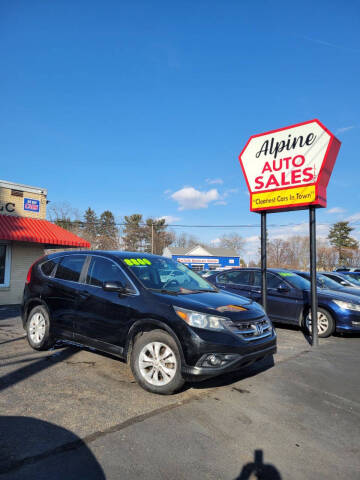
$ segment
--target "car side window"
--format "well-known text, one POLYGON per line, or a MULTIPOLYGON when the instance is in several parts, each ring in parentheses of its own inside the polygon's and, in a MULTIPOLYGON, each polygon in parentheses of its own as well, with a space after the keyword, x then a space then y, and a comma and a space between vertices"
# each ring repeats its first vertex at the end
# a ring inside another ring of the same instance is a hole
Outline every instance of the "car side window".
POLYGON ((127 278, 121 270, 119 266, 115 264, 112 260, 100 257, 94 256, 91 259, 88 270, 86 281, 86 283, 93 286, 102 287, 104 282, 120 282, 124 284, 128 289, 134 291, 134 289, 127 278))
POLYGON ((254 286, 257 287, 261 287, 261 272, 259 271, 254 271, 254 286))
POLYGON ((79 282, 81 272, 83 267, 86 256, 84 255, 70 255, 62 257, 56 271, 55 278, 76 282, 79 282))
POLYGON ((42 273, 46 276, 50 276, 52 273, 57 263, 57 259, 55 260, 49 260, 43 263, 40 267, 42 273))
POLYGON ((284 283, 283 280, 276 276, 272 274, 267 273, 267 288, 277 289, 280 285, 284 283))
POLYGON ((236 271, 224 273, 218 276, 217 278, 218 282, 226 284, 241 284, 250 285, 251 271, 245 270, 247 271, 236 271))
MULTIPOLYGON (((267 273, 266 277, 267 281, 267 288, 271 288, 276 289, 278 288, 280 284, 284 283, 283 280, 276 276, 268 272, 267 273)), ((262 276, 261 271, 255 271, 254 274, 254 286, 257 287, 261 287, 261 280, 262 276)))

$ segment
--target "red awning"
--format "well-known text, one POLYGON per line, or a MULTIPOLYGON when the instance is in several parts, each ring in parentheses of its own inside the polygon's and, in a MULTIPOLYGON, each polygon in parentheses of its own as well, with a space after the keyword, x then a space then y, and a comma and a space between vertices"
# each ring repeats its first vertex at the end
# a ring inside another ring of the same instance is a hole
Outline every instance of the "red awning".
POLYGON ((0 215, 0 240, 7 240, 23 242, 29 242, 60 246, 79 247, 90 248, 90 243, 68 231, 46 220, 3 215, 0 215))

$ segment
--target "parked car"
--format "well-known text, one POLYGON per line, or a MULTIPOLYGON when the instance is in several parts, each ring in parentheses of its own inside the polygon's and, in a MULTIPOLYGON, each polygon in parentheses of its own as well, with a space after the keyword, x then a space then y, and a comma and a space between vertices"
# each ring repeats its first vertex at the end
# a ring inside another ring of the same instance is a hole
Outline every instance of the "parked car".
MULTIPOLYGON (((318 272, 316 276, 317 278, 317 287, 324 289, 338 291, 343 293, 347 293, 355 295, 360 296, 360 288, 349 286, 342 285, 328 277, 318 272)), ((310 281, 311 277, 309 272, 305 272, 296 270, 293 270, 293 273, 295 273, 310 281)))
MULTIPOLYGON (((271 320, 284 323, 299 325, 311 331, 310 292, 310 282, 302 277, 288 270, 276 269, 268 269, 267 274, 267 312, 271 320)), ((336 291, 321 289, 318 293, 318 332, 320 337, 329 337, 334 331, 345 332, 360 332, 360 297, 336 291)), ((248 297, 261 303, 261 270, 257 268, 244 268, 240 270, 232 270, 208 277, 209 281, 219 288, 248 297)))
POLYGON ((200 380, 239 369, 276 352, 276 335, 271 323, 261 306, 250 300, 218 289, 180 263, 167 258, 148 254, 97 251, 85 252, 65 252, 49 255, 37 261, 29 270, 25 284, 22 308, 22 320, 30 346, 38 351, 50 348, 57 339, 71 340, 118 356, 129 362, 135 378, 142 387, 154 393, 170 394, 180 389, 185 380, 200 380), (160 280, 166 271, 172 272, 168 279, 160 280))
MULTIPOLYGON (((355 283, 360 286, 360 272, 345 271, 341 271, 343 272, 340 272, 345 278, 353 282, 357 282, 355 283)), ((338 271, 337 273, 339 273, 338 271)))
POLYGON ((353 287, 359 289, 360 287, 360 283, 355 280, 351 279, 351 277, 344 275, 343 276, 343 272, 321 272, 321 274, 329 278, 343 286, 348 287, 353 287))
POLYGON ((360 267, 339 267, 334 271, 339 272, 360 272, 360 267))

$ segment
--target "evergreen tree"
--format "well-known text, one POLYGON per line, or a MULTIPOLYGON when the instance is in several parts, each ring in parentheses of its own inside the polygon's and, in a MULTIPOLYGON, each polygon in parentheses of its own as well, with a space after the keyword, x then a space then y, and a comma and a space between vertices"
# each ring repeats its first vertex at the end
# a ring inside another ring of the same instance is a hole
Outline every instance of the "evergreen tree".
POLYGON ((84 217, 84 226, 82 235, 85 239, 91 243, 92 248, 96 248, 97 244, 97 238, 99 230, 98 219, 95 211, 89 207, 85 212, 84 217))
POLYGON ((99 222, 98 235, 98 243, 97 248, 105 250, 115 250, 119 248, 119 238, 118 229, 117 229, 114 216, 112 212, 107 210, 101 214, 99 222))
POLYGON ((162 218, 158 219, 148 218, 146 221, 146 226, 144 227, 145 235, 145 252, 152 253, 162 255, 164 248, 165 248, 174 242, 175 237, 174 233, 167 231, 166 219, 162 218))
POLYGON ((334 224, 330 229, 328 236, 331 245, 337 249, 338 255, 338 261, 340 265, 346 264, 348 260, 349 256, 347 252, 349 248, 350 250, 358 248, 358 242, 349 234, 355 229, 349 226, 349 222, 345 221, 341 221, 334 224))
POLYGON ((145 236, 144 227, 140 224, 143 222, 143 218, 141 214, 131 214, 133 215, 123 217, 125 223, 123 239, 124 245, 125 250, 130 251, 144 251, 144 240, 145 236))

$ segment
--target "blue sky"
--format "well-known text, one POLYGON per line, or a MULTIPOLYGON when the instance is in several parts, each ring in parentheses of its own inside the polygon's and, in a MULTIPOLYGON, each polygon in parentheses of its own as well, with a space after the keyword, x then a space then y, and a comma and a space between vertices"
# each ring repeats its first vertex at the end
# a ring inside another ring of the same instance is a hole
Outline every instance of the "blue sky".
MULTIPOLYGON (((358 1, 277 2, 263 1, 91 1, 2 1, 0 7, 0 47, 2 60, 0 126, 1 179, 45 187, 52 202, 67 201, 83 212, 90 205, 99 213, 106 209, 112 210, 117 218, 136 212, 155 217, 165 216, 180 224, 259 224, 259 215, 249 212, 249 199, 238 161, 238 155, 250 135, 318 117, 341 140, 342 145, 328 189, 328 208, 318 212, 318 223, 329 223, 345 218, 360 222, 359 151, 360 5, 358 1)), ((269 224, 306 223, 307 211, 269 215, 269 224)), ((245 228, 237 231, 247 238, 247 256, 256 251, 258 228, 245 228)), ((207 241, 213 240, 230 229, 185 229, 207 241)), ((305 234, 308 226, 304 225, 271 229, 271 235, 305 234)), ((327 225, 319 225, 319 235, 326 235, 327 225)), ((354 234, 360 238, 359 225, 354 234)))

